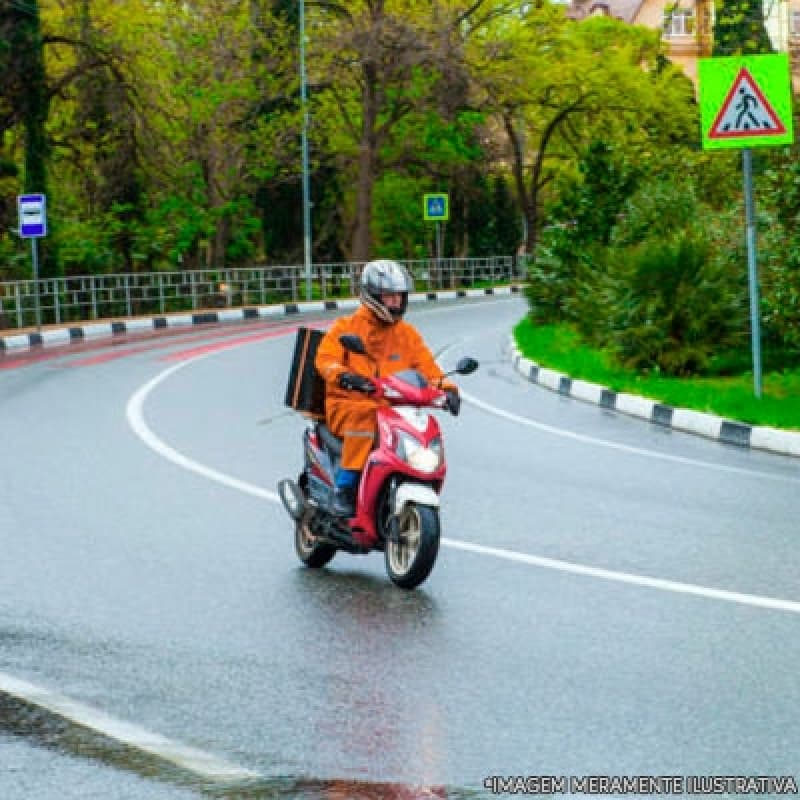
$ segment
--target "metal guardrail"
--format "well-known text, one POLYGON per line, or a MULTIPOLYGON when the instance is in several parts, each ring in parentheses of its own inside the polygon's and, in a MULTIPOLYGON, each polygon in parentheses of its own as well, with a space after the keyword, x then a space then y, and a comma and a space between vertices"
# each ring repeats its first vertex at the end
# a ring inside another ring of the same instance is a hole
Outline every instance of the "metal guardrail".
MULTIPOLYGON (((37 288, 42 324, 192 311, 205 308, 236 307, 298 302, 306 297, 305 267, 293 265, 212 270, 91 275, 49 279, 0 282, 0 328, 20 328, 36 324, 37 288)), ((415 278, 415 291, 464 288, 512 281, 524 275, 511 256, 485 258, 435 259, 403 262, 415 278)), ((358 277, 363 264, 346 262, 333 264, 315 264, 312 268, 313 300, 325 300, 357 295, 358 277)))

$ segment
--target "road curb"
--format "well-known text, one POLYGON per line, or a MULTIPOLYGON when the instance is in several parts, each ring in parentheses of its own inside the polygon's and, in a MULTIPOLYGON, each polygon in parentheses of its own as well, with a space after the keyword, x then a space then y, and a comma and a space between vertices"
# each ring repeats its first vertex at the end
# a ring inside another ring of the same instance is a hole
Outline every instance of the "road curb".
POLYGON ((763 450, 787 456, 800 457, 800 432, 787 431, 763 426, 752 426, 703 412, 669 406, 638 396, 614 391, 604 386, 583 381, 541 366, 525 357, 518 348, 512 334, 510 338, 511 357, 515 370, 530 382, 566 396, 639 418, 660 426, 705 437, 726 444, 752 449, 763 450))
MULTIPOLYGON (((359 304, 358 298, 348 298, 340 300, 330 300, 247 307, 214 311, 202 311, 145 317, 136 317, 100 322, 86 322, 76 325, 52 326, 39 332, 24 332, 0 337, 0 353, 21 351, 85 340, 95 340, 130 333, 250 320, 309 313, 323 313, 327 311, 356 309, 359 304)), ((409 303, 422 303, 465 298, 482 298, 488 296, 512 295, 521 292, 519 284, 509 286, 451 290, 421 293, 415 293, 409 296, 409 303)))

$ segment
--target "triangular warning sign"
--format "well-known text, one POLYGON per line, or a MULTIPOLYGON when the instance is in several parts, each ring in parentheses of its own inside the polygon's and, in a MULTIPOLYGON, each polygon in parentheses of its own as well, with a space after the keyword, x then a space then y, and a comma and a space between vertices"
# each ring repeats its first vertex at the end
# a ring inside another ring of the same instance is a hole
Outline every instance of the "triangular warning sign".
POLYGON ((785 127, 747 68, 742 66, 707 136, 711 139, 742 138, 786 134, 785 127))

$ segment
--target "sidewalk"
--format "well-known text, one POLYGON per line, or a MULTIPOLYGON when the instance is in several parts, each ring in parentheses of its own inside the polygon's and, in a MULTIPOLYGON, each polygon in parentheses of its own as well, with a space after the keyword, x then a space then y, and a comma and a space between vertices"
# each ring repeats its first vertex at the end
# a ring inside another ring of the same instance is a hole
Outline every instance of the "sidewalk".
POLYGON ((512 335, 510 339, 511 357, 516 371, 529 381, 563 395, 646 420, 652 423, 676 430, 706 437, 727 444, 800 458, 800 432, 788 431, 767 427, 752 426, 706 413, 682 408, 675 408, 637 396, 613 391, 603 386, 572 378, 556 371, 542 367, 523 356, 512 335))

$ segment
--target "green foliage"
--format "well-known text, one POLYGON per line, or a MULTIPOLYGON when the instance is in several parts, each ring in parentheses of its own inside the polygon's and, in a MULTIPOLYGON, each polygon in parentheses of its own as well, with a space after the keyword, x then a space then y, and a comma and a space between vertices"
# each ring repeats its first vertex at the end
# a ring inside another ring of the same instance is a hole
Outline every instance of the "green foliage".
POLYGON ((716 352, 740 346, 747 329, 741 227, 734 215, 720 215, 699 201, 688 174, 676 179, 670 171, 644 178, 640 169, 635 176, 609 163, 609 152, 595 147, 586 157, 583 172, 592 176, 564 194, 562 204, 571 198, 576 219, 549 229, 532 272, 530 288, 531 319, 538 323, 568 321, 590 342, 612 348, 625 366, 671 374, 686 374, 705 370, 716 352), (636 191, 629 191, 635 179, 640 183, 636 191))
POLYGON ((774 52, 764 24, 763 5, 759 0, 717 0, 712 56, 725 56, 774 52))
POLYGON ((395 173, 385 173, 376 185, 375 204, 375 214, 373 220, 373 234, 375 242, 375 252, 382 257, 402 259, 414 259, 428 257, 427 241, 432 225, 423 220, 422 207, 423 185, 418 180, 395 173))
POLYGON ((800 357, 800 255, 800 151, 796 145, 790 148, 773 149, 761 162, 762 168, 756 178, 756 207, 758 214, 758 232, 757 253, 761 295, 762 331, 767 356, 773 351, 780 353, 786 362, 800 357))
POLYGON ((709 245, 691 232, 678 234, 670 240, 648 239, 639 244, 613 251, 608 263, 609 269, 601 283, 606 290, 601 293, 611 311, 609 336, 616 346, 622 364, 640 370, 654 370, 673 375, 684 375, 703 371, 715 349, 731 347, 741 330, 740 297, 730 289, 730 277, 724 265, 712 260, 709 245))
POLYGON ((111 233, 105 225, 98 225, 96 220, 85 221, 62 219, 59 230, 60 247, 59 252, 64 273, 70 275, 102 274, 116 271, 111 233))
MULTIPOLYGON (((605 142, 593 141, 578 164, 577 174, 563 179, 559 192, 559 199, 554 205, 550 214, 551 224, 542 234, 536 260, 530 268, 528 294, 533 318, 541 322, 568 320, 575 321, 590 309, 577 301, 578 287, 591 284, 592 276, 600 269, 604 259, 604 250, 607 246, 626 198, 635 187, 639 170, 628 162, 626 155, 605 142)), ((584 296, 591 298, 591 290, 584 296)))
POLYGON ((665 240, 700 223, 697 218, 700 208, 692 185, 669 175, 663 179, 652 179, 644 183, 624 204, 623 209, 616 221, 610 240, 614 247, 625 247, 637 244, 649 239, 656 241, 665 240))
POLYGON ((594 243, 608 245, 619 214, 625 201, 636 185, 638 168, 628 160, 626 153, 603 141, 596 140, 590 144, 578 166, 581 177, 580 182, 567 189, 554 209, 553 218, 567 220, 573 224, 578 243, 594 243))
POLYGON ((763 336, 768 344, 791 350, 800 356, 800 249, 800 239, 795 226, 788 227, 778 224, 764 226, 761 232, 759 254, 761 302, 763 336))
POLYGON ((800 429, 800 369, 788 370, 785 363, 764 374, 764 395, 760 398, 754 398, 752 376, 746 372, 746 363, 737 375, 721 377, 675 377, 652 373, 644 374, 621 366, 608 348, 591 346, 567 325, 538 326, 525 319, 514 328, 514 335, 520 350, 538 364, 564 372, 568 375, 605 386, 617 391, 631 392, 679 408, 690 408, 753 424, 800 429))

